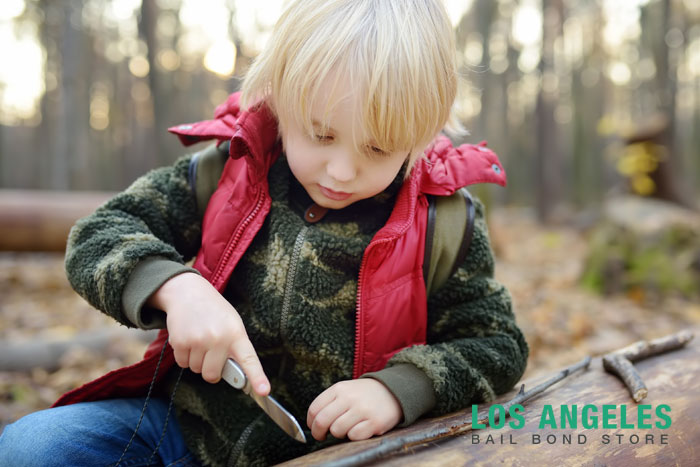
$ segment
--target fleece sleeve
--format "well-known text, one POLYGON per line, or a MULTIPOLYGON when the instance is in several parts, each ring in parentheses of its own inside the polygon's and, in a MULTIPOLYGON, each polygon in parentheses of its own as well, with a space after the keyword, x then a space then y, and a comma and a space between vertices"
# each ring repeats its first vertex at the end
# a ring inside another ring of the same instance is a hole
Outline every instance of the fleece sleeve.
POLYGON ((423 372, 431 381, 436 403, 430 414, 439 415, 462 409, 473 403, 490 401, 497 395, 508 391, 520 378, 524 372, 529 350, 523 334, 516 324, 510 295, 503 285, 493 279, 494 261, 488 237, 483 205, 477 201, 474 236, 467 256, 464 262, 439 290, 435 291, 428 300, 428 324, 426 344, 407 348, 396 354, 388 363, 388 367, 410 363, 423 372))
POLYGON ((371 378, 377 380, 386 386, 389 391, 395 396, 399 403, 403 414, 403 421, 397 426, 402 427, 412 424, 415 420, 435 406, 435 396, 431 381, 425 373, 411 364, 399 364, 374 372, 363 374, 360 378, 371 378))
POLYGON ((156 264, 162 281, 178 273, 192 270, 183 264, 195 255, 201 242, 201 225, 194 196, 188 182, 188 169, 191 156, 184 156, 170 166, 154 170, 136 180, 130 187, 107 202, 90 215, 78 221, 69 233, 65 261, 66 274, 73 288, 93 306, 128 326, 152 327, 156 325, 138 316, 138 308, 142 305, 144 290, 158 286, 155 280, 139 285, 138 277, 144 277, 144 271, 150 267, 152 273, 156 264), (123 300, 129 279, 134 279, 130 285, 131 292, 126 294, 129 300, 123 300), (132 309, 127 314, 124 301, 132 309))

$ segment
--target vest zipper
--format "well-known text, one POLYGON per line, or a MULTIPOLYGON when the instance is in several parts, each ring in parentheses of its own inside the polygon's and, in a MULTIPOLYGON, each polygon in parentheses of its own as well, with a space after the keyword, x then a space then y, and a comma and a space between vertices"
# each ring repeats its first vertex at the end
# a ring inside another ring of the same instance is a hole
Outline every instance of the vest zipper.
POLYGON ((360 368, 364 362, 362 356, 364 349, 364 343, 363 334, 361 331, 363 328, 363 316, 361 312, 361 290, 363 282, 363 273, 366 262, 367 255, 365 251, 359 270, 356 298, 356 318, 355 341, 355 350, 352 379, 358 379, 360 375, 360 368))
POLYGON ((367 260, 371 248, 379 244, 391 241, 392 240, 384 238, 368 245, 363 255, 358 276, 358 283, 356 297, 356 318, 355 341, 355 351, 353 369, 353 379, 357 379, 361 376, 364 363, 364 345, 365 347, 363 328, 364 330, 364 316, 361 305, 363 284, 364 284, 364 271, 367 260))
MULTIPOLYGON (((389 238, 385 237, 377 240, 372 240, 365 250, 362 259, 358 276, 358 284, 356 298, 356 321, 355 344, 355 351, 353 369, 353 379, 359 378, 362 374, 364 363, 365 337, 362 331, 364 328, 364 314, 361 307, 362 299, 362 292, 364 281, 364 270, 371 248, 377 245, 389 242, 405 234, 413 221, 419 196, 417 185, 419 175, 413 177, 412 184, 409 189, 409 200, 414 200, 413 202, 409 201, 409 208, 408 212, 405 216, 405 220, 396 233, 389 238)), ((401 190, 396 201, 397 204, 401 196, 401 190)), ((393 215, 396 209, 396 203, 391 213, 393 215)))
POLYGON ((256 204, 251 212, 240 224, 234 235, 228 244, 214 274, 212 276, 210 282, 218 289, 217 283, 233 251, 237 245, 246 227, 259 212, 264 200, 263 191, 264 190, 258 189, 256 196, 256 204))
POLYGON ((286 343, 286 332, 287 328, 289 311, 291 307, 292 292, 295 281, 296 272, 303 242, 309 229, 309 226, 304 226, 297 235, 293 249, 285 285, 280 320, 280 336, 286 343))

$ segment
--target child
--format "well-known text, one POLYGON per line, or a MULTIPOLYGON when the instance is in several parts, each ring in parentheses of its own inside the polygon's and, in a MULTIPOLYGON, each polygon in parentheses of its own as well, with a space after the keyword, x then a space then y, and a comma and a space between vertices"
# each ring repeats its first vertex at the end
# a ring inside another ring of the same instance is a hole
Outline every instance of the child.
POLYGON ((509 390, 523 373, 529 349, 514 319, 508 292, 493 280, 493 261, 481 204, 477 203, 474 235, 465 260, 440 288, 427 297, 422 270, 426 237, 427 195, 448 196, 466 184, 484 182, 506 183, 496 156, 482 145, 453 148, 440 132, 449 119, 458 84, 451 24, 439 0, 299 0, 290 5, 277 23, 269 43, 247 74, 241 91, 217 109, 215 120, 172 128, 186 144, 215 138, 226 160, 220 180, 200 218, 190 155, 171 166, 151 172, 73 227, 66 256, 66 269, 73 287, 93 305, 127 326, 164 329, 139 364, 111 373, 63 396, 54 408, 28 416, 8 427, 0 441, 0 463, 166 465, 263 465, 283 461, 343 439, 362 440, 411 423, 418 417, 452 412, 509 390), (273 394, 304 426, 309 443, 301 444, 288 437, 244 394, 219 379, 228 356, 239 362, 259 395, 273 394), (183 264, 196 255, 192 269, 183 264))

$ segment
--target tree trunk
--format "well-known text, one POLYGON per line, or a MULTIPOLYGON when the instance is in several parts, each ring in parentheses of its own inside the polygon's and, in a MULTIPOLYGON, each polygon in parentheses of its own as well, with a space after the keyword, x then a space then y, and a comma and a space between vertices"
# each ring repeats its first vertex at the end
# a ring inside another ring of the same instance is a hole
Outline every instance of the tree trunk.
MULTIPOLYGON (((55 9, 56 5, 52 6, 48 0, 41 0, 36 4, 44 14, 38 26, 39 30, 39 39, 46 55, 43 78, 46 90, 42 93, 39 104, 39 111, 41 115, 41 121, 39 125, 34 131, 36 136, 29 157, 35 160, 43 148, 54 147, 54 128, 55 124, 54 117, 54 109, 51 103, 50 95, 55 96, 56 90, 49 90, 47 80, 49 72, 54 72, 57 68, 57 58, 51 45, 52 38, 55 32, 55 26, 49 22, 46 16, 49 9, 55 9)), ((37 165, 36 177, 38 187, 47 187, 52 179, 51 172, 52 166, 41 160, 37 165)))
POLYGON ((66 1, 63 11, 62 25, 61 58, 56 136, 56 143, 51 159, 52 163, 51 189, 69 189, 72 184, 72 176, 74 169, 84 166, 86 159, 88 122, 86 117, 88 113, 89 91, 88 80, 85 74, 85 57, 93 52, 91 48, 87 48, 80 27, 82 4, 79 0, 66 1))
POLYGON ((166 161, 165 152, 166 143, 163 138, 165 122, 164 111, 165 100, 162 95, 162 81, 157 62, 158 43, 156 33, 156 26, 159 9, 156 0, 142 0, 141 9, 141 15, 139 23, 139 33, 145 41, 147 46, 147 58, 149 65, 148 81, 151 94, 151 102, 153 117, 153 124, 146 132, 147 141, 152 142, 147 146, 152 148, 153 152, 151 157, 155 166, 164 165, 166 161))
POLYGON ((75 150, 74 141, 75 129, 75 121, 72 117, 76 115, 75 98, 76 76, 78 57, 79 32, 72 26, 71 19, 76 7, 76 1, 69 1, 65 6, 63 12, 61 54, 62 59, 59 84, 60 90, 55 149, 53 155, 51 167, 51 180, 50 187, 54 189, 68 189, 70 176, 69 170, 71 155, 75 150))
POLYGON ((682 163, 675 145, 677 80, 678 50, 671 50, 664 39, 668 31, 675 26, 673 21, 671 0, 663 0, 662 2, 652 3, 646 6, 646 20, 652 26, 651 31, 658 31, 651 43, 656 69, 656 86, 660 112, 666 118, 667 126, 660 136, 660 144, 666 148, 665 156, 660 162, 656 170, 650 175, 655 185, 654 197, 677 203, 687 207, 694 208, 695 204, 686 188, 682 163))
POLYGON ((550 76, 554 74, 554 43, 561 25, 561 10, 562 6, 560 0, 542 0, 543 21, 542 52, 539 68, 541 83, 536 109, 537 131, 537 147, 534 178, 536 193, 536 210, 540 222, 546 223, 551 221, 554 209, 561 196, 561 182, 562 172, 560 150, 557 135, 557 125, 554 119, 555 96, 545 88, 544 81, 550 76))

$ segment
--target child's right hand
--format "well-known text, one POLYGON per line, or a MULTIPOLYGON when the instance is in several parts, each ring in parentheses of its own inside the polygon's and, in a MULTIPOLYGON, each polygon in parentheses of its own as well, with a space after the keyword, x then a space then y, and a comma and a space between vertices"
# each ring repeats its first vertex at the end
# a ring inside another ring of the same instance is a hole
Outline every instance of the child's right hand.
POLYGON ((201 374, 206 381, 214 384, 220 380, 226 359, 230 357, 240 364, 256 393, 262 396, 269 394, 270 384, 264 373, 257 355, 248 337, 241 318, 235 309, 207 280, 195 273, 182 273, 168 280, 148 299, 147 305, 164 311, 168 315, 166 324, 169 334, 169 341, 174 350, 174 357, 179 366, 201 374))

